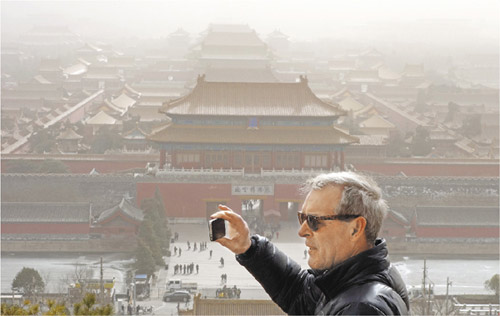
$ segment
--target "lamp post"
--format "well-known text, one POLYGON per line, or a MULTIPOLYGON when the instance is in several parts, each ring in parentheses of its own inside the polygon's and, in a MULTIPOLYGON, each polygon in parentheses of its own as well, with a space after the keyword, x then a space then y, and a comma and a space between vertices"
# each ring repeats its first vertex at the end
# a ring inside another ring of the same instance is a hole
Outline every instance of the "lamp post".
POLYGON ((447 277, 446 291, 445 308, 445 315, 448 315, 448 302, 449 288, 452 284, 453 283, 449 281, 449 277, 447 277))
POLYGON ((135 280, 134 278, 134 282, 129 284, 131 285, 129 286, 131 286, 133 293, 132 291, 133 307, 133 312, 135 315, 136 311, 136 285, 135 280))

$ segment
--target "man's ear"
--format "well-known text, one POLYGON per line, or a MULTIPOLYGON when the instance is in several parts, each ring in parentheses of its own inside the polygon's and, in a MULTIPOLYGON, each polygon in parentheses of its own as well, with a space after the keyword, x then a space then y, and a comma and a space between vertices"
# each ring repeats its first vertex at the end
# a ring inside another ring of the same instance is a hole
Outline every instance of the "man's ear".
POLYGON ((352 228, 351 234, 352 238, 354 238, 356 239, 363 235, 366 227, 366 220, 365 218, 360 216, 360 217, 354 219, 351 224, 351 230, 352 228))

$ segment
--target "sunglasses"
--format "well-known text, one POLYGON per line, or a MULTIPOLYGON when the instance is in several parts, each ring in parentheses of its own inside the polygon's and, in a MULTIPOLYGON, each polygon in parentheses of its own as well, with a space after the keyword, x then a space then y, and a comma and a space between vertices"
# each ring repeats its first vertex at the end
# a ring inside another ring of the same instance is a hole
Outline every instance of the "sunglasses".
POLYGON ((318 224, 319 226, 319 221, 324 220, 345 220, 352 219, 362 216, 360 215, 340 215, 320 216, 308 215, 301 212, 298 212, 298 219, 301 226, 306 220, 309 227, 312 231, 316 231, 319 229, 318 224))

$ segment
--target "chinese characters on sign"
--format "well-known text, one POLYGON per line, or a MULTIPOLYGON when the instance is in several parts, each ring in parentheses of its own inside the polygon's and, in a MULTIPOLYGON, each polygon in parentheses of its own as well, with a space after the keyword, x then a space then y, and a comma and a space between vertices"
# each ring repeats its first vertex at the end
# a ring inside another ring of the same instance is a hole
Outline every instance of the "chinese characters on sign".
POLYGON ((232 188, 232 195, 274 195, 274 185, 272 184, 260 185, 234 185, 233 183, 232 188))

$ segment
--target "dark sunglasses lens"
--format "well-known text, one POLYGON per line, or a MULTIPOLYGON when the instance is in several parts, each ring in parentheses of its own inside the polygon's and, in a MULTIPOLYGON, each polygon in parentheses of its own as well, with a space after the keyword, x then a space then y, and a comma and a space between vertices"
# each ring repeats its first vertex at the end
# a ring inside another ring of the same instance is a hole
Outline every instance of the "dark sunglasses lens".
POLYGON ((316 218, 308 215, 307 220, 308 225, 312 231, 316 231, 318 228, 318 222, 316 218))
POLYGON ((299 213, 299 223, 302 225, 304 222, 305 221, 307 220, 307 215, 303 214, 304 213, 299 213))
POLYGON ((309 216, 305 214, 299 212, 298 215, 299 224, 302 225, 306 220, 309 227, 312 231, 316 231, 318 229, 317 224, 318 226, 318 222, 316 218, 312 216, 309 216))

